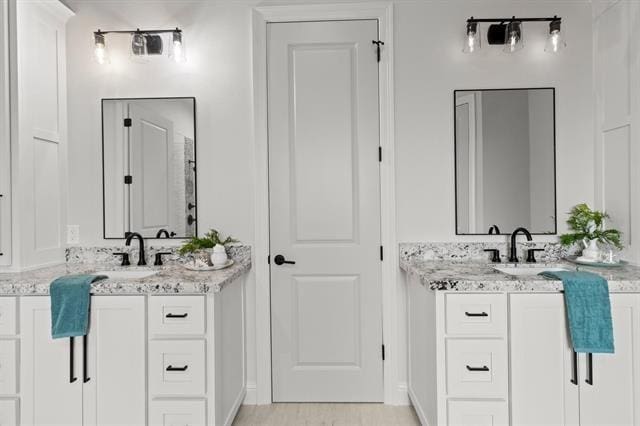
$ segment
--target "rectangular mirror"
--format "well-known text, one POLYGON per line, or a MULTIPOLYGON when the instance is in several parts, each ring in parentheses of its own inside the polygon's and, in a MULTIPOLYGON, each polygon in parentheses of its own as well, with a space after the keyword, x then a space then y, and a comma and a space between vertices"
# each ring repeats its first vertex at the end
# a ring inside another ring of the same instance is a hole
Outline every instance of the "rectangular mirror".
POLYGON ((146 238, 187 238, 197 235, 196 163, 195 98, 102 99, 103 155, 103 193, 104 239, 122 239, 130 232, 137 232, 146 238))
POLYGON ((454 90, 455 126, 456 235, 475 235, 493 233, 509 234, 518 227, 525 227, 533 234, 556 234, 555 119, 555 88, 524 88, 520 89, 454 90))

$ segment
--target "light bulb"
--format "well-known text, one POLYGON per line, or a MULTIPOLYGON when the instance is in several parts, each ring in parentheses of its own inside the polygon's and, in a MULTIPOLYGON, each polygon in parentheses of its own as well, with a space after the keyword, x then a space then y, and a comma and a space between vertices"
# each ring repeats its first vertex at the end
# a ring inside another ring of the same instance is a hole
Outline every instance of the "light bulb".
POLYGON ((109 58, 108 51, 106 47, 105 39, 105 35, 99 31, 96 33, 94 33, 94 57, 98 64, 104 64, 109 62, 109 58))
POLYGON ((173 44, 172 57, 175 62, 181 63, 186 61, 185 48, 183 44, 183 39, 181 30, 177 29, 173 33, 172 41, 173 39, 173 44))
POLYGON ((479 26, 477 22, 468 22, 466 28, 466 35, 462 52, 467 53, 473 53, 480 49, 481 45, 481 39, 479 26))
POLYGON ((546 42, 545 47, 545 52, 552 53, 557 53, 562 50, 566 47, 566 43, 563 36, 561 32, 561 22, 559 19, 552 21, 549 25, 549 35, 546 42))
POLYGON ((524 47, 522 36, 522 26, 520 21, 512 21, 507 24, 506 31, 506 36, 504 52, 508 53, 512 53, 524 47))

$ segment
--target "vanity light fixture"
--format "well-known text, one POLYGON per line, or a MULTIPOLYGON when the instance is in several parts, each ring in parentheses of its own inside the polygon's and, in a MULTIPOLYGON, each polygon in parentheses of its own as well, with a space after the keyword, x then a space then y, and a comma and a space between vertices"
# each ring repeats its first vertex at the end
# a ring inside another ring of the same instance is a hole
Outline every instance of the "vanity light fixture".
POLYGON ((106 45, 106 34, 129 34, 131 37, 131 55, 134 57, 141 57, 155 55, 162 55, 164 50, 162 34, 171 34, 172 48, 170 55, 176 62, 184 62, 186 58, 184 50, 182 29, 178 28, 173 29, 155 30, 139 30, 105 31, 99 30, 94 33, 94 54, 98 63, 103 64, 108 63, 108 53, 106 45))
POLYGON ((545 51, 555 53, 567 46, 561 34, 561 18, 557 16, 540 18, 520 18, 513 16, 510 18, 494 18, 480 19, 472 17, 467 20, 467 28, 463 52, 468 53, 472 53, 478 50, 481 46, 481 37, 479 23, 490 23, 487 32, 487 41, 489 45, 503 45, 505 53, 514 53, 524 47, 523 28, 523 22, 549 22, 549 36, 545 47, 545 51))
POLYGON ((480 49, 481 45, 481 41, 480 28, 479 23, 475 22, 467 22, 466 27, 466 35, 463 48, 463 53, 472 53, 480 49))
POLYGON ((106 46, 104 33, 99 30, 94 33, 94 56, 97 62, 102 65, 109 62, 109 58, 108 51, 106 46))
POLYGON ((518 50, 522 49, 524 46, 522 35, 522 23, 519 21, 511 21, 506 25, 505 42, 504 41, 505 46, 503 50, 507 53, 513 53, 518 50))
POLYGON ((545 47, 545 52, 552 53, 557 53, 562 50, 566 47, 566 42, 564 36, 561 32, 561 22, 559 18, 550 22, 549 27, 549 35, 546 42, 545 47))

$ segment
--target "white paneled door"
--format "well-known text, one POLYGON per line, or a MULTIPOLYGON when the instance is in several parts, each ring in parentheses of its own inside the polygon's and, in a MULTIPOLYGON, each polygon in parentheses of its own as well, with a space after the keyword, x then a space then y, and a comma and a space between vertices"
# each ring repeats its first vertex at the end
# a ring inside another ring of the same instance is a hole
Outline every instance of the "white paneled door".
POLYGON ((379 124, 378 67, 375 41, 378 37, 378 22, 374 20, 268 23, 268 95, 272 344, 273 399, 280 402, 295 401, 375 402, 383 400, 380 222, 379 124))
POLYGON ((172 153, 173 149, 174 126, 172 121, 152 111, 137 105, 129 104, 129 116, 132 122, 129 141, 130 145, 130 173, 132 177, 132 182, 130 186, 130 201, 131 205, 130 228, 131 232, 138 232, 145 236, 154 234, 161 229, 171 229, 170 220, 171 215, 170 206, 174 184, 172 153))

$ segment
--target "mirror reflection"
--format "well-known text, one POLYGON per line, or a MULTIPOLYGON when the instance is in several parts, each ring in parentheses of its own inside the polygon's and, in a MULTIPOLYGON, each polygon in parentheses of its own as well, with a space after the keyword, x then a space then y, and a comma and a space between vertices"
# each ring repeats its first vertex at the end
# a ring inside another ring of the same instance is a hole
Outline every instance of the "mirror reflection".
POLYGON ((456 234, 485 234, 490 233, 509 234, 518 227, 524 227, 536 234, 556 234, 555 145, 555 88, 529 89, 458 90, 454 92, 455 108, 456 224, 456 234))
POLYGON ((125 238, 129 232, 137 232, 146 238, 187 238, 197 235, 195 104, 195 98, 159 98, 155 99, 102 99, 103 136, 104 238, 125 238))

